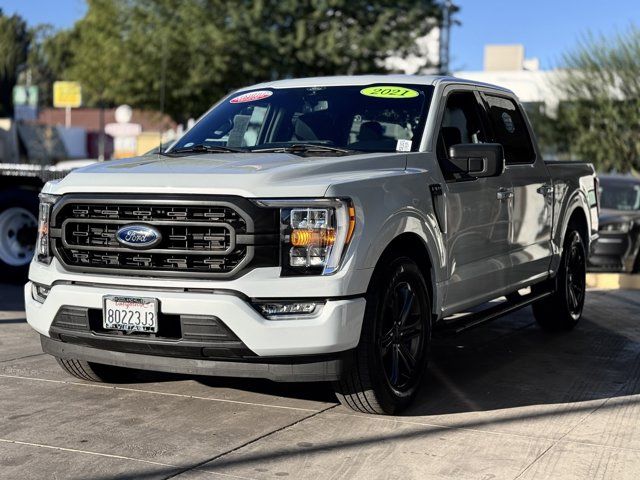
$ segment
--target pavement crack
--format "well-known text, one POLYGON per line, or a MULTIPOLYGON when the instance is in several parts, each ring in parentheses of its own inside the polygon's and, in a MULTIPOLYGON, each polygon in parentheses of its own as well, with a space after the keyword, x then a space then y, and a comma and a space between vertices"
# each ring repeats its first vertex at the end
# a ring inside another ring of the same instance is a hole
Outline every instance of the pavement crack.
POLYGON ((258 442, 275 434, 300 424, 308 420, 339 406, 339 404, 335 404, 313 413, 284 426, 259 436, 231 449, 226 451, 188 467, 166 477, 164 480, 168 480, 193 470, 199 470, 207 464, 213 462, 248 446, 258 442))
POLYGON ((6 363, 23 359, 40 356, 45 355, 45 353, 37 353, 39 354, 34 354, 22 356, 10 359, 8 359, 0 361, 0 363, 6 363))
POLYGON ((611 399, 618 397, 618 395, 626 389, 631 380, 629 379, 612 395, 599 405, 595 407, 591 410, 582 418, 575 425, 554 441, 531 461, 513 480, 517 480, 523 477, 526 472, 552 449, 561 443, 564 439, 566 437, 581 425, 592 415, 604 407, 611 399))

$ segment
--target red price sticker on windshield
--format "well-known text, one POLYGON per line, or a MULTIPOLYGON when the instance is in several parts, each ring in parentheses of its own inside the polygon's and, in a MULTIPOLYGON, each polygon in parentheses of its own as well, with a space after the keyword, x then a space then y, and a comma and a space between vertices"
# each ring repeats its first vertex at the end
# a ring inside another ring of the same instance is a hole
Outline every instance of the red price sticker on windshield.
POLYGON ((270 97, 273 93, 272 91, 264 90, 259 90, 261 91, 256 91, 243 94, 233 98, 230 101, 231 104, 243 103, 261 100, 270 97))

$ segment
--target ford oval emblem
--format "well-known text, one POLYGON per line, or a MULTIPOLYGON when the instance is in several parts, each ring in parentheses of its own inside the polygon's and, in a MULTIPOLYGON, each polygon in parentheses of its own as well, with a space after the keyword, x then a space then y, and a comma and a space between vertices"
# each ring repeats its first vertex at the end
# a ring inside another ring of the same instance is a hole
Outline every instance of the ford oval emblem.
POLYGON ((138 225, 128 225, 121 228, 116 232, 116 240, 123 246, 134 249, 150 249, 160 243, 162 237, 159 231, 155 228, 150 226, 137 224, 138 225))

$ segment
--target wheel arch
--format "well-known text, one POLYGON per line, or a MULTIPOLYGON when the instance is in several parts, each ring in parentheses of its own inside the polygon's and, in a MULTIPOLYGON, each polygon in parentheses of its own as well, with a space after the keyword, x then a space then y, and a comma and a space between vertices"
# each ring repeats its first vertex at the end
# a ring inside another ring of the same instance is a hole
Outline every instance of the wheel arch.
MULTIPOLYGON (((432 306, 432 315, 437 312, 436 306, 439 300, 436 273, 431 253, 425 240, 419 235, 413 232, 403 232, 391 240, 386 246, 379 257, 374 269, 374 272, 383 266, 388 259, 398 256, 405 256, 412 259, 418 266, 427 284, 431 298, 432 306)), ((371 278, 370 283, 374 280, 375 272, 371 278)))
POLYGON ((589 227, 586 214, 582 207, 577 206, 571 213, 564 231, 563 238, 563 243, 566 238, 567 232, 569 228, 573 226, 577 229, 583 240, 587 249, 588 247, 590 237, 589 232, 589 227))
POLYGON ((558 205, 559 210, 564 212, 559 223, 559 228, 555 236, 559 254, 561 254, 569 225, 575 225, 582 237, 585 244, 585 248, 589 251, 591 236, 591 230, 588 201, 582 191, 577 189, 564 205, 558 205))

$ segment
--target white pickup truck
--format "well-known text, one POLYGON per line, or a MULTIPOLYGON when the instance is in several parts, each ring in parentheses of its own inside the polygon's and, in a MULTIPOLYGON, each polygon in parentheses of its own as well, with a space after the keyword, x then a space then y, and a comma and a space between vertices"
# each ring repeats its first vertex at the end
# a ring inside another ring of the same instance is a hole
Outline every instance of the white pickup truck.
POLYGON ((162 154, 96 164, 74 171, 61 181, 48 182, 41 193, 39 236, 25 294, 28 323, 41 334, 42 346, 71 374, 90 381, 120 380, 133 368, 192 374, 266 378, 278 381, 332 381, 339 399, 351 408, 370 413, 396 413, 412 401, 425 371, 433 331, 458 332, 530 304, 542 329, 569 330, 580 320, 584 303, 586 256, 599 228, 595 170, 588 163, 543 161, 520 103, 509 90, 454 78, 431 76, 357 76, 275 81, 236 91, 216 104, 179 140, 162 154))

